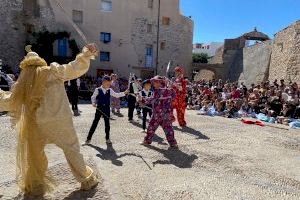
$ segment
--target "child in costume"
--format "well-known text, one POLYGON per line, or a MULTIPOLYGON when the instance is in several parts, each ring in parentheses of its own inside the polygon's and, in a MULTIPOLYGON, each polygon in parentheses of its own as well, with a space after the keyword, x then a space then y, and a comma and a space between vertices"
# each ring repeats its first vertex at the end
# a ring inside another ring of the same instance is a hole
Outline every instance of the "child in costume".
MULTIPOLYGON (((185 116, 186 102, 185 104, 186 94, 186 89, 187 81, 183 78, 184 70, 182 67, 176 67, 175 70, 176 77, 175 81, 173 85, 173 88, 176 92, 176 97, 173 101, 172 103, 173 109, 176 109, 177 117, 178 122, 181 127, 185 127, 186 125, 185 116)), ((172 115, 172 121, 175 121, 175 118, 173 114, 172 115)))
POLYGON ((91 168, 85 165, 83 156, 80 152, 79 142, 73 125, 72 114, 63 82, 80 77, 88 71, 91 59, 97 54, 96 46, 92 43, 83 48, 83 52, 76 57, 76 59, 68 64, 62 65, 53 62, 49 67, 46 62, 36 53, 31 51, 29 46, 26 49, 28 53, 20 64, 21 72, 17 81, 10 92, 4 92, 0 90, 0 110, 9 111, 13 125, 16 129, 17 135, 17 160, 17 179, 20 189, 25 193, 29 195, 42 195, 51 189, 51 179, 46 176, 47 166, 47 158, 44 151, 45 145, 50 143, 55 144, 62 149, 73 174, 77 181, 81 183, 81 189, 88 190, 94 187, 98 182, 97 177, 91 168))
POLYGON ((172 122, 171 118, 172 114, 172 101, 175 97, 175 93, 173 89, 169 89, 165 87, 166 82, 164 78, 159 76, 155 76, 155 77, 151 79, 154 89, 152 97, 139 97, 139 101, 143 104, 152 104, 152 108, 153 112, 152 117, 149 123, 146 135, 142 144, 144 145, 148 145, 152 143, 152 140, 156 130, 157 130, 158 126, 162 127, 166 135, 167 140, 170 146, 174 148, 178 148, 176 140, 174 136, 174 131, 172 126, 172 122))
MULTIPOLYGON (((150 104, 145 105, 147 106, 142 107, 142 108, 143 130, 144 134, 146 131, 146 126, 147 116, 151 117, 152 115, 152 105, 150 104)), ((148 98, 152 96, 152 91, 150 90, 151 88, 151 81, 149 80, 145 80, 143 83, 143 89, 139 94, 140 96, 144 98, 148 98)))
MULTIPOLYGON (((118 78, 117 74, 112 74, 111 77, 111 89, 117 93, 121 92, 120 91, 120 88, 118 80, 118 78)), ((111 99, 111 107, 112 113, 116 113, 116 110, 119 115, 120 113, 120 99, 118 98, 116 98, 112 96, 111 99)))
POLYGON ((106 142, 107 144, 111 144, 110 137, 110 105, 111 97, 119 98, 124 97, 127 92, 127 91, 119 93, 117 93, 110 88, 111 86, 111 78, 108 76, 104 76, 102 80, 102 83, 101 87, 96 88, 91 98, 92 104, 93 106, 97 108, 96 111, 92 126, 91 127, 86 141, 85 144, 89 144, 96 129, 100 119, 102 116, 104 119, 105 125, 105 129, 106 137, 105 135, 106 142))

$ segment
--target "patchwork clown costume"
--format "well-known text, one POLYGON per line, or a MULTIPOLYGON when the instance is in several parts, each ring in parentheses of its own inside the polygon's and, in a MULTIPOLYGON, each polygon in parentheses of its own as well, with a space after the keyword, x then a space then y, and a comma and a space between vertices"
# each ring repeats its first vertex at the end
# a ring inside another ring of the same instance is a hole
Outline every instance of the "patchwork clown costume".
MULTIPOLYGON (((186 126, 185 115, 186 104, 185 102, 186 94, 186 90, 187 82, 184 78, 183 73, 184 75, 184 69, 180 67, 176 67, 175 69, 176 79, 172 86, 172 87, 176 92, 176 97, 173 101, 172 103, 173 109, 175 109, 177 114, 177 118, 178 122, 181 127, 185 127, 186 126)), ((174 123, 175 119, 174 114, 172 112, 172 120, 174 123)))
POLYGON ((174 136, 174 132, 171 119, 172 113, 172 101, 175 97, 175 93, 173 89, 165 88, 165 78, 157 76, 153 78, 152 77, 151 81, 154 87, 153 94, 151 97, 141 97, 140 101, 142 105, 148 104, 152 104, 152 109, 153 113, 149 123, 146 135, 142 144, 146 145, 151 143, 156 130, 160 126, 162 127, 165 133, 168 142, 171 147, 177 147, 177 142, 174 136))

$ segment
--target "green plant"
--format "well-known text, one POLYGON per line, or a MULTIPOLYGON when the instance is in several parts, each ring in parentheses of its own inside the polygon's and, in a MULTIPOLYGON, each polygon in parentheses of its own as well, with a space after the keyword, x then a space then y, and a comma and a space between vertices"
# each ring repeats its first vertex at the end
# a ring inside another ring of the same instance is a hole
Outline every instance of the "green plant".
POLYGON ((193 62, 196 63, 208 63, 209 56, 207 55, 209 54, 203 53, 194 53, 193 56, 193 62))

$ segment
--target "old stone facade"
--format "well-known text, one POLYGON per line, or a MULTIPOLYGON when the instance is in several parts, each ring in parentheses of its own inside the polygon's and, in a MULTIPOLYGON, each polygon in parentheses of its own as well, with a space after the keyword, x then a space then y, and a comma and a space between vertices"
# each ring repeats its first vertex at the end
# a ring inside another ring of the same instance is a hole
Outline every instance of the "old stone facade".
POLYGON ((233 81, 243 82, 247 85, 255 84, 268 79, 271 80, 280 79, 284 79, 288 81, 295 81, 300 83, 300 20, 291 25, 276 34, 274 40, 270 40, 266 35, 256 30, 245 34, 240 37, 233 39, 227 39, 224 41, 224 45, 217 50, 216 54, 207 65, 193 65, 194 70, 198 71, 197 79, 207 78, 207 74, 214 74, 214 78, 220 78, 233 81), (255 43, 251 45, 247 45, 250 40, 255 41, 255 43), (212 73, 208 73, 207 70, 211 70, 212 73))
POLYGON ((33 31, 37 31, 41 30, 45 28, 49 30, 53 30, 55 26, 54 15, 50 6, 48 0, 39 0, 41 1, 33 0, 1 0, 0 3, 0 48, 1 50, 0 57, 4 66, 10 66, 14 71, 18 71, 18 65, 24 56, 24 49, 26 41, 29 40, 30 35, 33 31))
MULTIPOLYGON (((91 0, 87 1, 79 0, 69 0, 59 1, 62 7, 58 6, 56 0, 2 0, 0 3, 1 18, 0 37, 1 58, 4 65, 16 66, 24 55, 24 48, 26 41, 31 40, 30 36, 33 31, 47 30, 51 32, 58 32, 65 31, 69 32, 79 45, 83 46, 85 43, 80 35, 74 26, 80 29, 89 42, 95 42, 101 51, 109 57, 106 61, 100 60, 100 55, 92 64, 88 74, 95 76, 104 73, 117 73, 124 77, 128 77, 129 73, 133 71, 136 75, 146 78, 155 74, 157 68, 157 73, 161 75, 165 75, 166 68, 169 61, 172 61, 172 66, 180 65, 186 67, 187 75, 191 74, 193 27, 193 22, 191 19, 181 15, 179 8, 179 0, 162 0, 160 6, 160 15, 159 22, 160 28, 158 41, 157 42, 158 17, 159 5, 157 0, 105 0, 91 0), (101 41, 101 33, 106 33, 110 34, 110 42, 105 42, 101 41), (158 45, 158 58, 157 56, 157 43, 158 45)), ((54 54, 58 54, 58 42, 53 44, 53 50, 54 54)))
POLYGON ((270 68, 270 78, 275 79, 285 79, 289 81, 295 81, 300 83, 300 21, 297 21, 290 26, 277 33, 273 42, 272 48, 272 52, 270 68))

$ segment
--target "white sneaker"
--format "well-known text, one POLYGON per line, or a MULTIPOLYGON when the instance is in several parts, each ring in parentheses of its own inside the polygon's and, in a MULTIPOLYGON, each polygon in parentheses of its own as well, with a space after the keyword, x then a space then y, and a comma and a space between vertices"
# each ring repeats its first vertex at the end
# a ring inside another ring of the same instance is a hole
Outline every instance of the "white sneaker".
POLYGON ((146 133, 146 130, 142 130, 141 133, 146 133))
POLYGON ((109 138, 108 140, 106 140, 107 145, 108 144, 112 144, 112 143, 109 138))

